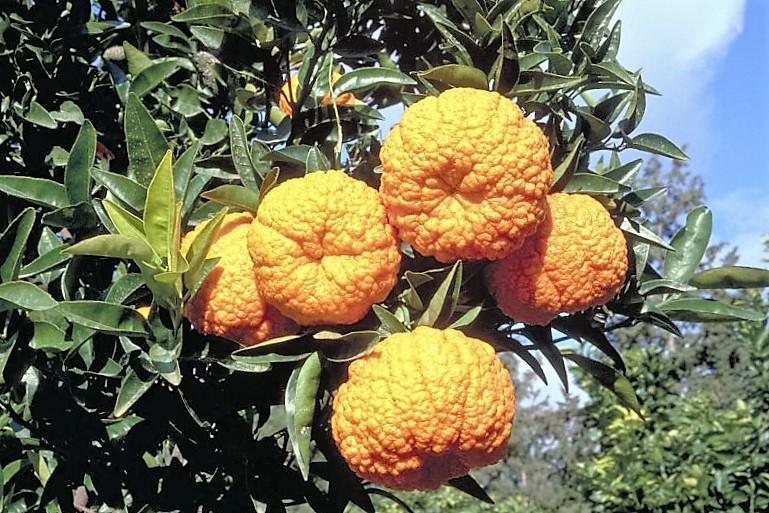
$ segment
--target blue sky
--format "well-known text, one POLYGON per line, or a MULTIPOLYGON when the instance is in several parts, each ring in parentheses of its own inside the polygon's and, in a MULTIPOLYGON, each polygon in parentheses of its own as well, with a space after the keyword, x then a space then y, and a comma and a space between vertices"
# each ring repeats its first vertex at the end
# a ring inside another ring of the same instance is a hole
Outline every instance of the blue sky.
POLYGON ((723 241, 738 246, 741 255, 740 264, 767 267, 762 260, 762 234, 769 232, 769 164, 765 149, 769 142, 769 39, 766 29, 769 24, 769 3, 765 0, 624 0, 614 18, 622 20, 622 37, 619 59, 629 69, 641 69, 644 80, 662 93, 662 97, 648 97, 646 114, 638 132, 659 132, 681 145, 686 145, 690 160, 689 170, 702 176, 706 185, 707 203, 714 213, 714 241, 723 241))

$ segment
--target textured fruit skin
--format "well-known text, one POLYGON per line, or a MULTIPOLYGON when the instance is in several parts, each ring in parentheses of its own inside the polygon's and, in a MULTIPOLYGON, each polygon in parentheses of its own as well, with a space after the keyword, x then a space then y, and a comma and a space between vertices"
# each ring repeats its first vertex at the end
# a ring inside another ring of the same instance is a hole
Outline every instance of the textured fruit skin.
MULTIPOLYGON (((249 213, 233 213, 225 215, 206 258, 220 258, 217 264, 208 274, 192 300, 185 307, 184 313, 196 330, 206 334, 211 334, 238 342, 243 345, 253 345, 268 339, 292 333, 296 329, 295 325, 266 303, 256 286, 252 263, 246 247, 246 238, 253 216, 249 213)), ((195 236, 202 230, 206 223, 202 223, 182 239, 182 253, 186 253, 195 236)))
POLYGON ((434 489, 451 479, 465 475, 471 468, 492 464, 503 457, 515 413, 514 390, 510 375, 489 344, 452 329, 441 330, 422 326, 409 333, 397 333, 377 344, 371 352, 350 364, 347 379, 339 388, 334 400, 331 421, 332 435, 338 448, 352 470, 360 477, 393 489, 434 489))
POLYGON ((398 125, 388 134, 380 153, 383 168, 380 191, 391 222, 398 230, 399 236, 421 254, 431 256, 442 262, 451 262, 460 259, 498 259, 517 249, 543 219, 545 198, 551 186, 553 177, 547 138, 535 123, 525 117, 516 104, 495 92, 464 88, 444 90, 439 96, 422 99, 407 109, 398 125))
POLYGON ((537 325, 546 325, 561 313, 571 313, 607 303, 620 289, 624 281, 628 265, 626 243, 621 230, 615 225, 606 209, 596 199, 584 194, 555 193, 548 196, 548 214, 535 234, 528 238, 521 248, 504 259, 491 263, 486 270, 487 283, 501 310, 517 321, 537 325))
POLYGON ((311 173, 301 178, 290 179, 271 190, 263 199, 248 234, 248 248, 254 265, 257 284, 265 299, 288 317, 303 325, 332 324, 349 324, 359 321, 368 313, 372 305, 385 299, 397 281, 401 258, 400 247, 393 228, 387 222, 386 214, 376 190, 338 170, 311 173))
MULTIPOLYGON (((279 109, 289 116, 293 116, 293 103, 297 100, 299 83, 297 75, 294 75, 282 85, 279 94, 278 105, 279 109)), ((354 94, 348 92, 337 96, 336 101, 336 105, 350 105, 356 102, 354 94)), ((330 91, 321 100, 321 105, 331 105, 330 91)), ((332 86, 336 81, 342 75, 338 73, 332 73, 332 86)))

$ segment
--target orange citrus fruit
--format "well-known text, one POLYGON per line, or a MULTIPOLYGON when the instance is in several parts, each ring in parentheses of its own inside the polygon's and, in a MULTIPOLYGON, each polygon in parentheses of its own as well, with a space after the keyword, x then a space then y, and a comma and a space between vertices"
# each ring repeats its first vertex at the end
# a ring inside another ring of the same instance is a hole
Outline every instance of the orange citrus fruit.
POLYGON ((607 303, 619 290, 623 284, 628 264, 625 238, 601 203, 586 194, 555 193, 548 196, 547 217, 535 234, 528 238, 522 247, 504 259, 491 263, 486 270, 487 283, 501 310, 516 321, 538 325, 546 325, 561 313, 572 313, 607 303))
POLYGON ((350 364, 347 379, 339 388, 334 399, 331 421, 332 436, 340 452, 352 470, 360 477, 393 489, 434 489, 451 479, 466 475, 471 468, 492 464, 503 457, 515 413, 514 390, 510 375, 489 344, 452 329, 441 330, 420 325, 412 332, 394 334, 377 344, 372 351, 350 364))
POLYGON ((368 313, 373 304, 384 300, 397 281, 400 262, 400 248, 393 229, 387 222, 386 214, 376 190, 338 170, 314 172, 300 178, 289 179, 268 192, 262 201, 248 234, 248 247, 254 266, 258 287, 266 300, 288 317, 303 325, 332 324, 349 324, 359 321, 368 313))
POLYGON ((387 136, 381 151, 382 171, 380 191, 391 223, 397 228, 399 236, 421 254, 432 256, 443 263, 461 259, 498 259, 518 248, 544 218, 545 202, 553 178, 547 138, 536 124, 524 116, 517 104, 495 92, 466 88, 444 90, 438 97, 427 97, 410 106, 404 113, 400 122, 387 136))
MULTIPOLYGON (((252 345, 268 339, 291 333, 296 327, 275 309, 267 304, 257 288, 252 264, 246 246, 246 238, 253 216, 249 213, 230 213, 225 216, 207 254, 207 258, 219 258, 218 263, 207 275, 195 295, 185 307, 184 313, 196 330, 206 334, 211 334, 238 342, 243 345, 252 345)), ((195 237, 205 227, 203 222, 182 239, 182 252, 186 253, 195 237)))
MULTIPOLYGON (((282 85, 279 92, 278 106, 287 116, 292 116, 294 104, 298 97, 298 91, 299 83, 297 75, 292 75, 291 78, 282 85)), ((336 105, 351 105, 355 103, 356 99, 353 93, 346 92, 336 97, 336 105)), ((330 105, 331 101, 330 90, 321 100, 321 105, 330 105)), ((335 72, 332 76, 332 85, 337 81, 341 74, 335 72)))

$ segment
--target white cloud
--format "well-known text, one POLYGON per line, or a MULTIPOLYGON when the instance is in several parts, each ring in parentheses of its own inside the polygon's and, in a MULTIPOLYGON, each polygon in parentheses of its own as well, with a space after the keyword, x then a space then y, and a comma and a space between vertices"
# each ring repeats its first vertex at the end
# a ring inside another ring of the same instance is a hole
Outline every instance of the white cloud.
POLYGON ((714 97, 708 87, 728 51, 729 46, 742 31, 746 0, 626 0, 621 3, 615 18, 622 20, 622 38, 619 57, 621 63, 632 70, 641 69, 644 80, 662 93, 662 97, 648 96, 646 114, 638 133, 648 131, 661 133, 680 145, 686 144, 697 173, 709 175, 708 162, 712 160, 716 139, 712 116, 714 97))
POLYGON ((714 242, 723 241, 737 247, 740 257, 739 264, 756 267, 769 268, 769 264, 762 259, 768 257, 763 244, 763 235, 769 233, 769 204, 764 197, 767 191, 755 189, 735 189, 709 201, 709 205, 713 211, 714 217, 718 222, 714 234, 714 242))

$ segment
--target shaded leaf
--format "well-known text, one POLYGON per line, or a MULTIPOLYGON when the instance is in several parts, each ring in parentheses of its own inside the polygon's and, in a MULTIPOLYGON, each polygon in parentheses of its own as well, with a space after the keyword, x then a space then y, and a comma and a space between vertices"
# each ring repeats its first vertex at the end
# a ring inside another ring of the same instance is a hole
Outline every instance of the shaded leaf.
POLYGON ((305 164, 305 169, 306 173, 309 173, 317 171, 329 170, 331 168, 331 164, 323 153, 318 147, 314 146, 308 152, 305 164))
POLYGON ((751 321, 765 321, 766 313, 733 305, 712 299, 696 298, 677 298, 657 304, 655 308, 674 320, 690 322, 728 322, 744 320, 751 321))
POLYGON ((575 173, 569 182, 564 187, 564 192, 575 192, 605 194, 614 194, 624 190, 629 190, 629 187, 621 184, 605 176, 599 175, 592 173, 575 173))
POLYGON ((311 454, 311 449, 310 445, 312 432, 312 427, 316 404, 316 399, 320 382, 321 362, 317 353, 313 353, 304 361, 302 365, 293 371, 288 381, 286 389, 285 407, 288 432, 294 454, 304 481, 308 479, 311 454))
POLYGON ((423 79, 439 81, 444 83, 453 87, 469 87, 484 90, 488 90, 489 84, 485 73, 480 69, 470 66, 459 64, 449 64, 431 68, 427 71, 423 71, 416 73, 423 79))
POLYGON ((563 385, 567 394, 569 389, 568 377, 564 361, 564 356, 559 350, 553 341, 550 327, 536 326, 527 326, 522 330, 522 334, 527 337, 544 356, 552 366, 563 385))
POLYGON ((488 504, 494 504, 494 502, 484 489, 477 482, 470 474, 461 477, 450 479, 448 483, 451 486, 479 500, 488 504))
POLYGON ((30 348, 40 350, 51 350, 59 352, 70 350, 74 343, 72 340, 66 340, 66 332, 54 324, 44 321, 34 321, 34 334, 30 342, 30 348))
POLYGON ((0 283, 0 311, 9 309, 8 304, 12 307, 30 311, 45 310, 56 307, 58 303, 44 290, 31 283, 23 281, 9 281, 0 283))
POLYGON ((558 317, 551 322, 553 328, 578 340, 584 340, 590 343, 610 358, 620 371, 625 372, 625 364, 620 354, 608 339, 604 331, 600 328, 593 325, 589 319, 582 315, 571 315, 558 317))
POLYGON ((103 301, 77 300, 73 301, 65 301, 58 303, 56 310, 70 321, 91 329, 107 333, 119 335, 128 335, 147 336, 147 331, 143 317, 133 309, 119 304, 108 303, 103 301))
POLYGON ((90 173, 96 181, 105 187, 116 197, 126 204, 136 212, 142 212, 146 201, 147 189, 136 181, 123 175, 102 170, 95 167, 90 173))
POLYGON ((135 94, 129 94, 126 104, 124 118, 124 126, 129 163, 129 175, 142 185, 147 186, 154 175, 155 171, 160 164, 169 148, 167 142, 147 110, 135 94))
POLYGON ((331 331, 321 331, 313 335, 316 345, 327 359, 334 362, 345 362, 356 358, 367 352, 380 340, 381 336, 377 331, 358 331, 342 334, 331 331))
POLYGON ((35 211, 32 207, 27 207, 12 220, 9 225, 0 236, 0 258, 5 258, 0 266, 0 282, 9 282, 18 278, 21 263, 28 239, 35 223, 36 216, 35 211))
POLYGON ((51 115, 43 106, 36 101, 32 99, 28 112, 24 115, 24 119, 36 125, 50 129, 54 129, 58 126, 55 119, 51 115))
POLYGON ((379 320, 381 324, 379 328, 379 331, 387 335, 402 332, 407 332, 408 330, 404 324, 394 315, 387 309, 379 305, 375 304, 372 309, 379 320))
POLYGON ((769 269, 765 269, 741 266, 725 266, 711 269, 694 274, 689 280, 689 284, 701 289, 745 288, 756 288, 769 287, 769 269))
POLYGON ((359 68, 342 75, 333 85, 333 95, 338 96, 346 92, 356 92, 382 86, 400 87, 401 86, 413 86, 417 84, 415 80, 402 72, 386 68, 359 68))
POLYGON ((90 171, 95 159, 96 151, 96 130, 89 120, 85 120, 80 129, 69 155, 64 174, 64 184, 67 195, 71 203, 85 202, 90 200, 91 194, 91 176, 90 171))
POLYGON ((18 278, 27 278, 48 271, 65 262, 71 258, 69 255, 62 253, 60 247, 54 247, 31 262, 20 269, 18 278))
POLYGON ((574 353, 566 353, 563 356, 580 366, 583 370, 595 378, 598 383, 613 392, 618 398, 622 404, 636 413, 643 419, 643 417, 637 397, 629 380, 622 374, 613 368, 595 360, 590 359, 574 353))
POLYGON ((243 121, 237 116, 233 116, 230 122, 229 128, 230 146, 233 163, 243 185, 255 191, 258 190, 261 181, 253 162, 252 163, 251 155, 243 121))
POLYGON ((37 205, 52 208, 62 208, 70 204, 65 187, 61 184, 52 180, 25 176, 21 176, 3 175, 0 181, 0 191, 12 196, 27 200, 37 205))
POLYGON ((644 295, 690 292, 695 290, 697 288, 675 280, 667 279, 651 279, 641 283, 638 289, 638 293, 644 295))
POLYGON ((461 261, 457 261, 451 268, 431 299, 427 307, 417 321, 417 325, 443 327, 448 321, 455 311, 462 281, 462 266, 461 261))
POLYGON ((159 375, 154 373, 141 377, 131 368, 126 375, 121 384, 116 403, 113 412, 113 417, 122 417, 152 386, 159 375))

